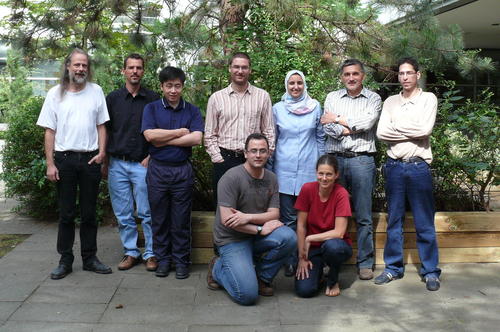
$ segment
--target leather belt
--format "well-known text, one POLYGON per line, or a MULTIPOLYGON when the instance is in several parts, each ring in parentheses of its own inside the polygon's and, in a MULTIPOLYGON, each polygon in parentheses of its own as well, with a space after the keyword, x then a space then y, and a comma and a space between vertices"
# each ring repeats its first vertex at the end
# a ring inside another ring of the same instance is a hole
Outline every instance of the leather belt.
POLYGON ((376 153, 362 152, 345 151, 343 152, 333 152, 328 154, 332 155, 347 158, 351 158, 361 156, 372 156, 376 153))

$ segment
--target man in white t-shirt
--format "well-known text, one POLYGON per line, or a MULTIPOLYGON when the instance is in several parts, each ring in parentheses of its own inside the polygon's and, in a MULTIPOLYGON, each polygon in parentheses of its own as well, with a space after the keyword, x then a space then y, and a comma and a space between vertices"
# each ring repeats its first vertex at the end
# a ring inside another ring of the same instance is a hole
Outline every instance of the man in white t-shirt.
POLYGON ((104 123, 109 120, 105 97, 100 86, 91 82, 90 60, 88 54, 80 49, 74 49, 64 61, 60 84, 50 89, 44 102, 37 124, 45 129, 45 152, 47 167, 47 179, 57 184, 59 210, 59 224, 57 244, 57 250, 61 257, 58 266, 51 273, 51 279, 62 279, 71 272, 74 259, 73 248, 75 233, 76 197, 79 192, 81 254, 83 262, 83 269, 107 275, 112 272, 111 268, 100 262, 96 256, 97 247, 96 242, 97 229, 96 214, 96 204, 101 176, 101 164, 105 156, 106 130, 104 123))

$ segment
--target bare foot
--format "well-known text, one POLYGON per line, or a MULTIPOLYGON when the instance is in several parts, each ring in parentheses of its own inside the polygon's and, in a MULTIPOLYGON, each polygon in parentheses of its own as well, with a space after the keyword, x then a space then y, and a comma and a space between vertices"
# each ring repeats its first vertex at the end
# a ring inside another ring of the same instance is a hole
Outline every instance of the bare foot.
POLYGON ((326 288, 325 295, 327 296, 334 297, 340 295, 340 290, 338 282, 337 283, 330 287, 327 286, 326 288))

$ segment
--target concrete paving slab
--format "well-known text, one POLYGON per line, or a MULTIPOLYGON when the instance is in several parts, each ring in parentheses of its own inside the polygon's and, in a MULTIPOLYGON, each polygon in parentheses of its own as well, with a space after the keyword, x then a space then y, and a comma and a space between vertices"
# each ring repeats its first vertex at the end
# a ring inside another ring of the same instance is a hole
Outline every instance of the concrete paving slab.
POLYGON ((69 332, 67 331, 76 332, 93 332, 94 325, 90 324, 72 323, 67 323, 37 322, 10 321, 9 321, 3 326, 1 326, 0 330, 3 332, 34 332, 32 331, 41 332, 69 332))
POLYGON ((14 280, 3 280, 0 284, 0 301, 14 301, 12 302, 22 301, 26 300, 39 285, 39 281, 29 281, 29 282, 14 280))
MULTIPOLYGON (((251 325, 253 326, 231 325, 190 325, 188 331, 189 332, 281 332, 282 330, 279 325, 269 325, 259 326, 251 325)), ((304 332, 305 330, 301 331, 304 332)))
POLYGON ((188 288, 194 288, 198 286, 200 281, 201 273, 191 273, 189 278, 181 280, 175 279, 175 271, 171 271, 168 277, 164 278, 160 278, 155 276, 154 272, 146 271, 144 266, 135 266, 132 270, 116 272, 123 276, 123 281, 120 287, 127 288, 173 288, 177 289, 188 288), (131 273, 133 270, 139 270, 141 273, 131 273))
POLYGON ((84 287, 66 286, 53 285, 49 286, 39 286, 26 301, 28 303, 50 303, 73 304, 97 304, 95 303, 107 304, 115 294, 116 288, 110 287, 84 287))
POLYGON ((280 320, 279 307, 275 301, 264 301, 260 300, 258 305, 254 306, 241 306, 233 303, 225 305, 226 304, 218 304, 195 306, 192 314, 189 320, 190 324, 201 325, 257 325, 255 326, 280 325, 280 320))
POLYGON ((124 305, 123 308, 117 308, 111 305, 107 308, 99 322, 101 323, 114 324, 139 324, 137 325, 150 324, 156 325, 165 324, 172 324, 184 322, 190 322, 191 318, 193 315, 193 305, 176 305, 174 302, 167 305, 159 305, 155 306, 149 305, 124 305))
POLYGON ((7 302, 1 301, 0 304, 0 321, 6 321, 22 304, 22 302, 7 302))
POLYGON ((66 287, 68 286, 77 287, 109 287, 115 289, 121 284, 123 278, 120 274, 116 273, 109 274, 103 275, 94 273, 87 271, 83 271, 80 265, 73 265, 73 272, 66 277, 62 279, 57 280, 53 280, 47 277, 40 286, 62 286, 66 287))
POLYGON ((195 292, 194 288, 189 289, 185 288, 180 289, 162 288, 143 288, 139 289, 135 288, 124 288, 120 287, 116 292, 111 302, 112 306, 116 304, 129 305, 127 304, 142 305, 163 305, 163 306, 171 304, 180 305, 190 305, 194 304, 195 292))
POLYGON ((68 304, 52 303, 49 305, 46 303, 25 303, 10 317, 9 321, 16 321, 49 322, 85 323, 94 323, 98 322, 106 308, 107 305, 103 304, 68 304))
POLYGON ((98 324, 93 327, 92 332, 188 332, 188 325, 168 324, 154 325, 148 324, 98 324))

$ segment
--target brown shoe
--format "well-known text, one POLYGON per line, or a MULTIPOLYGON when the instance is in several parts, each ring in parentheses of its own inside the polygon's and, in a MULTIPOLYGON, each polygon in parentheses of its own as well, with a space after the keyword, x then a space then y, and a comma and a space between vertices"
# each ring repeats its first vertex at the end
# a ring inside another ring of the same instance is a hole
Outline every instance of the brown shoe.
POLYGON ((146 260, 146 270, 149 271, 153 272, 157 270, 158 265, 156 257, 152 256, 146 260))
POLYGON ((127 270, 140 263, 141 259, 140 257, 135 257, 127 255, 126 254, 118 265, 118 269, 121 270, 127 270))
POLYGON ((221 287, 213 278, 212 272, 214 265, 219 257, 215 256, 210 260, 208 267, 207 276, 207 287, 211 290, 217 290, 221 288, 221 287))
POLYGON ((258 293, 262 296, 273 296, 274 294, 274 292, 273 288, 270 283, 265 282, 259 279, 258 282, 258 293))
POLYGON ((358 273, 359 277, 359 279, 364 280, 369 280, 373 279, 374 275, 372 269, 366 268, 361 268, 358 273))

